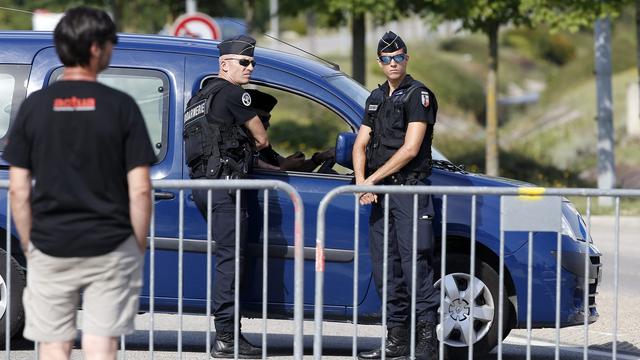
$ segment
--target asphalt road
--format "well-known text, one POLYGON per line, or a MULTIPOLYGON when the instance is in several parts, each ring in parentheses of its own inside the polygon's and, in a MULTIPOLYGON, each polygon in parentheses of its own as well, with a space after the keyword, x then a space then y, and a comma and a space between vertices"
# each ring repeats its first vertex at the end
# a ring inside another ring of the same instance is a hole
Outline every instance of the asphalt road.
MULTIPOLYGON (((603 261, 604 273, 597 301, 600 319, 588 328, 588 359, 612 359, 611 349, 614 336, 614 309, 616 298, 618 302, 617 329, 617 360, 640 359, 640 333, 637 329, 640 320, 640 271, 640 247, 638 243, 640 231, 640 219, 632 217, 621 218, 619 251, 619 287, 617 295, 614 288, 615 237, 613 217, 593 217, 592 222, 592 234, 597 246, 604 255, 603 261)), ((207 355, 205 344, 206 340, 207 318, 202 316, 184 316, 183 321, 182 348, 182 359, 206 359, 207 355)), ((174 315, 157 315, 155 321, 154 359, 175 359, 179 357, 176 351, 178 344, 178 317, 174 315)), ((327 323, 324 326, 323 359, 351 359, 353 324, 327 323)), ((269 359, 293 358, 293 322, 281 320, 269 320, 267 326, 269 359)), ((126 359, 151 359, 148 352, 150 315, 144 314, 136 318, 136 333, 126 338, 126 359)), ((561 330, 560 359, 583 359, 584 327, 572 327, 561 330)), ((532 332, 531 354, 533 359, 555 359, 556 329, 537 329, 532 332)), ((505 341, 502 358, 507 360, 524 359, 527 351, 526 340, 526 330, 514 330, 505 341)), ((381 327, 360 325, 358 329, 358 349, 367 349, 379 346, 381 327)), ((12 345, 11 359, 34 359, 33 344, 24 340, 15 340, 12 345)), ((251 342, 261 343, 262 320, 243 320, 243 332, 251 342)), ((312 322, 305 322, 304 333, 305 358, 312 358, 314 326, 312 322)), ((72 359, 81 359, 81 353, 75 349, 72 359)), ((0 358, 6 358, 3 350, 0 358)))

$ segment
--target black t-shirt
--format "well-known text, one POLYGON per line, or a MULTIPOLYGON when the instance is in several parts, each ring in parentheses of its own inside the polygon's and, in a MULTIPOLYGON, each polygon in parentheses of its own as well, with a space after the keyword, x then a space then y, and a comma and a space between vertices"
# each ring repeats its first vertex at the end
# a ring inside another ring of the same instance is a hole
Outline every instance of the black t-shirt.
POLYGON ((40 250, 47 254, 59 257, 94 256, 109 253, 134 232, 130 223, 127 172, 135 167, 152 164, 156 160, 142 115, 135 101, 128 95, 96 82, 80 81, 59 81, 44 89, 34 93, 24 101, 10 130, 8 143, 2 157, 13 166, 29 169, 36 183, 31 195, 32 217, 31 241, 40 250))
POLYGON ((237 125, 241 126, 250 119, 257 116, 256 112, 251 106, 251 96, 240 86, 233 84, 222 78, 216 78, 215 81, 224 81, 226 84, 213 99, 211 107, 213 116, 226 121, 228 125, 237 125))

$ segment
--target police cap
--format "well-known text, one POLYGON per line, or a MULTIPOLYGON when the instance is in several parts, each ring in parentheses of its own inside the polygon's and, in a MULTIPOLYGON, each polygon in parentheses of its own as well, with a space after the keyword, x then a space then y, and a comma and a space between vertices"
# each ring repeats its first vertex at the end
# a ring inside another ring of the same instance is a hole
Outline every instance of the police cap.
POLYGON ((269 121, 270 113, 277 103, 277 99, 273 96, 264 92, 254 89, 247 89, 246 91, 251 97, 251 106, 263 123, 269 121))
POLYGON ((402 38, 393 32, 389 31, 383 35, 379 41, 377 51, 379 56, 382 52, 389 53, 394 52, 398 50, 403 49, 406 54, 407 52, 407 47, 402 38))
POLYGON ((245 35, 241 35, 222 41, 217 46, 220 51, 220 55, 234 54, 239 55, 244 55, 253 57, 256 40, 249 36, 245 35))

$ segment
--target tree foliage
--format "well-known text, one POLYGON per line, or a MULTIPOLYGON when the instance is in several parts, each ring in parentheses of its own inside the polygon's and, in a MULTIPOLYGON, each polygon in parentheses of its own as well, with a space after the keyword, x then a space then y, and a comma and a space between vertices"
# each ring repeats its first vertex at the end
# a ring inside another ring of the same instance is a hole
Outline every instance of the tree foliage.
POLYGON ((540 24, 548 26, 554 31, 561 30, 568 30, 572 32, 576 32, 582 28, 591 28, 597 19, 603 17, 617 17, 620 13, 623 7, 631 1, 627 0, 609 0, 605 1, 583 0, 521 0, 520 12, 524 14, 528 14, 534 24, 540 24))
POLYGON ((475 32, 481 31, 488 34, 492 27, 509 24, 518 25, 528 25, 530 21, 529 17, 520 11, 521 0, 423 0, 422 15, 429 15, 435 14, 437 18, 444 20, 461 20, 463 28, 475 32))

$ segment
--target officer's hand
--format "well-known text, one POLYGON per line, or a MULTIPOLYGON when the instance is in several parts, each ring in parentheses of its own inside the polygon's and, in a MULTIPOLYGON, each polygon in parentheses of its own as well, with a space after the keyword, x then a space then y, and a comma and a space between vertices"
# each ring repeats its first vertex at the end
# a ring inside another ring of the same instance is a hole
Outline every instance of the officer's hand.
POLYGON ((314 153, 313 157, 312 157, 317 164, 320 164, 328 160, 335 159, 335 147, 326 150, 322 152, 318 152, 314 153))
POLYGON ((304 154, 298 151, 284 159, 280 164, 280 169, 285 171, 294 170, 298 169, 304 164, 305 158, 304 154))
POLYGON ((372 203, 377 202, 377 195, 372 193, 365 193, 361 195, 359 201, 361 205, 367 205, 372 203))

